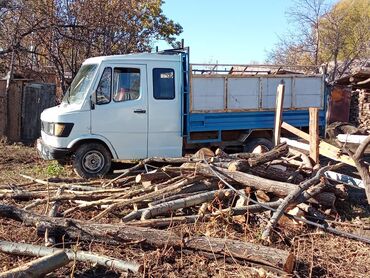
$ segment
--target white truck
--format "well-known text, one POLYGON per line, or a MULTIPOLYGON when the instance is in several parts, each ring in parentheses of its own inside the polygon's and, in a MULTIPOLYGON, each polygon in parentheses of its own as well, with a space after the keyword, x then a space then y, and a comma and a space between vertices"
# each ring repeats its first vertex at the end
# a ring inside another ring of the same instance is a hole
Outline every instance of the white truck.
POLYGON ((245 66, 215 65, 190 65, 188 49, 179 49, 160 52, 98 57, 87 59, 83 64, 60 105, 45 110, 41 115, 42 126, 41 137, 37 143, 38 151, 44 159, 55 159, 59 161, 72 160, 75 171, 82 177, 91 178, 105 175, 110 170, 112 160, 135 160, 150 157, 181 157, 188 148, 208 146, 249 150, 259 143, 271 149, 271 140, 273 127, 276 89, 282 79, 285 83, 285 91, 283 120, 297 127, 307 127, 309 123, 308 107, 321 107, 319 117, 321 126, 325 126, 326 100, 326 88, 323 75, 281 74, 245 66))

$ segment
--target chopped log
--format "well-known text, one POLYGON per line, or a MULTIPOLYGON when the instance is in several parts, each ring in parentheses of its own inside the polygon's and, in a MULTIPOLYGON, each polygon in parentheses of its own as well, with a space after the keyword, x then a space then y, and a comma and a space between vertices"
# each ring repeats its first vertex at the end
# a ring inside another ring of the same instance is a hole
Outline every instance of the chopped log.
POLYGON ((180 193, 166 197, 162 197, 147 204, 149 208, 156 206, 160 204, 168 202, 193 196, 199 194, 205 193, 205 191, 199 191, 201 192, 184 193, 180 193))
POLYGON ((208 148, 202 148, 198 150, 192 157, 194 159, 200 159, 202 160, 210 158, 215 156, 214 152, 208 148))
POLYGON ((62 250, 24 264, 18 267, 2 273, 0 274, 0 278, 26 277, 30 278, 33 277, 37 278, 45 275, 69 263, 68 257, 64 251, 62 250))
POLYGON ((268 202, 270 201, 270 197, 263 191, 261 190, 257 190, 255 193, 256 197, 259 202, 268 202))
POLYGON ((135 183, 153 182, 170 178, 172 177, 168 174, 164 172, 151 172, 153 173, 148 173, 138 174, 135 179, 135 183))
POLYGON ((218 157, 223 158, 227 158, 229 155, 220 148, 218 148, 217 150, 216 148, 215 155, 218 157))
POLYGON ((272 166, 268 166, 261 165, 252 168, 251 167, 249 172, 255 175, 266 178, 279 181, 286 182, 291 182, 298 183, 303 181, 304 179, 302 175, 299 172, 287 170, 284 171, 276 167, 272 166))
POLYGON ((233 154, 229 154, 229 157, 235 159, 244 159, 248 160, 250 158, 257 157, 261 156, 261 154, 251 153, 235 153, 233 154))
POLYGON ((311 161, 309 157, 304 153, 294 149, 290 148, 289 151, 291 154, 295 155, 299 155, 299 156, 303 163, 303 166, 307 168, 312 170, 313 166, 311 161))
POLYGON ((271 150, 257 157, 252 157, 248 159, 248 162, 251 167, 266 163, 267 162, 268 162, 281 157, 287 155, 289 151, 288 145, 285 143, 278 145, 271 150))
POLYGON ((162 218, 143 220, 137 221, 133 221, 125 223, 127 225, 139 227, 140 227, 163 228, 171 226, 176 226, 182 224, 194 223, 199 221, 200 222, 204 222, 209 220, 212 216, 211 214, 206 214, 204 215, 190 215, 178 216, 162 218))
POLYGON ((222 190, 214 191, 202 193, 187 197, 169 201, 164 203, 161 203, 157 205, 142 209, 132 212, 123 218, 122 221, 125 222, 141 218, 141 220, 146 220, 153 217, 160 215, 167 214, 174 211, 178 209, 190 207, 212 200, 216 197, 220 198, 226 193, 222 190))
POLYGON ((246 242, 242 241, 201 236, 196 236, 185 238, 178 236, 171 231, 146 228, 122 224, 97 224, 89 222, 72 219, 62 219, 39 215, 23 210, 13 206, 4 205, 0 205, 0 217, 11 218, 18 221, 22 221, 26 225, 30 226, 41 225, 45 227, 53 227, 72 239, 77 239, 98 242, 103 242, 109 244, 121 244, 126 241, 141 241, 151 245, 160 247, 167 246, 172 246, 175 248, 179 248, 212 252, 263 264, 278 268, 288 272, 292 271, 293 266, 295 259, 293 254, 287 251, 246 242))
MULTIPOLYGON (((67 256, 67 260, 74 260, 84 262, 89 262, 89 263, 111 268, 117 270, 126 272, 129 271, 136 273, 142 271, 143 266, 135 262, 129 262, 117 259, 107 256, 96 254, 91 252, 71 250, 69 249, 63 249, 63 253, 67 256)), ((61 251, 61 249, 41 246, 24 243, 17 243, 6 241, 0 241, 0 250, 5 253, 27 256, 48 256, 57 253, 61 251)))
MULTIPOLYGON (((61 204, 61 202, 59 201, 55 201, 52 205, 52 206, 48 214, 48 216, 53 217, 57 216, 58 209, 61 204)), ((54 237, 53 236, 49 236, 49 229, 46 229, 45 234, 45 246, 50 246, 54 245, 56 241, 54 237)), ((56 196, 60 196, 62 194, 63 190, 64 189, 58 189, 56 195, 56 196)))
MULTIPOLYGON (((255 189, 259 189, 269 193, 272 193, 280 197, 284 197, 294 190, 298 186, 290 183, 275 181, 263 178, 253 175, 237 171, 232 171, 217 167, 218 171, 223 173, 242 185, 250 187, 255 189)), ((209 176, 213 176, 212 172, 207 165, 203 164, 197 164, 197 171, 202 174, 209 176)))
POLYGON ((236 159, 241 159, 248 160, 249 165, 253 167, 273 160, 285 155, 288 153, 289 149, 287 144, 283 143, 275 147, 271 150, 267 152, 262 154, 252 153, 243 153, 227 154, 220 150, 215 152, 219 154, 219 158, 226 158, 226 161, 231 158, 236 159))
POLYGON ((310 179, 307 180, 301 184, 297 186, 297 188, 290 193, 289 194, 283 201, 282 203, 274 213, 262 234, 262 239, 265 240, 270 241, 270 234, 271 230, 275 227, 278 222, 280 218, 288 207, 294 201, 300 196, 302 192, 306 190, 313 185, 319 182, 321 178, 327 170, 329 170, 333 168, 333 166, 328 166, 321 168, 315 175, 315 176, 310 179))
POLYGON ((227 194, 227 192, 232 193, 232 190, 221 190, 215 191, 207 192, 188 197, 160 204, 143 210, 141 217, 142 220, 144 220, 172 211, 182 208, 190 207, 206 202, 213 200, 215 198, 224 199, 227 194))
POLYGON ((276 200, 278 201, 264 203, 262 204, 256 204, 240 207, 236 207, 228 208, 221 211, 224 212, 228 212, 228 211, 233 215, 243 215, 249 213, 259 213, 268 210, 272 209, 276 209, 282 202, 282 200, 276 200))
POLYGON ((181 189, 179 193, 190 193, 202 191, 209 191, 214 190, 219 188, 219 186, 217 182, 217 180, 207 179, 203 179, 202 181, 193 183, 193 184, 186 186, 181 189))
POLYGON ((162 183, 158 184, 155 185, 155 190, 158 190, 163 188, 174 183, 179 181, 185 177, 182 176, 179 176, 172 178, 162 183))
POLYGON ((141 161, 136 165, 128 169, 124 169, 120 175, 113 179, 108 182, 109 183, 103 184, 103 187, 107 187, 114 183, 115 182, 121 179, 130 175, 136 171, 144 167, 146 160, 142 161, 141 161))

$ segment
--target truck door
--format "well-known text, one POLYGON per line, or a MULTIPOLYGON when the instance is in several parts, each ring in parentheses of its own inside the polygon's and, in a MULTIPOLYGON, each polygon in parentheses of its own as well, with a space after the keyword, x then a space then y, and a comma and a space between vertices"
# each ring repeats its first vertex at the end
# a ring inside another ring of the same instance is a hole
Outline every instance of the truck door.
POLYGON ((149 92, 148 94, 149 112, 148 149, 148 156, 177 157, 182 156, 181 111, 181 85, 180 62, 168 62, 162 63, 153 63, 148 65, 148 83, 149 92))
POLYGON ((96 90, 96 102, 95 109, 91 109, 91 132, 104 137, 110 141, 118 155, 119 159, 141 159, 147 157, 148 148, 147 144, 148 134, 148 120, 146 69, 146 65, 121 64, 112 66, 106 65, 103 70, 98 84, 96 90))

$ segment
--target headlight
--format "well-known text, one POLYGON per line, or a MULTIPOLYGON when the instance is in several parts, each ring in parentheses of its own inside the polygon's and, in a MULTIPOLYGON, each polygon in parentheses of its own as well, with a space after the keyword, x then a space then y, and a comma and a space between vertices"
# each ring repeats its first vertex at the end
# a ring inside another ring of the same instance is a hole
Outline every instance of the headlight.
POLYGON ((49 135, 60 137, 68 137, 74 125, 73 123, 55 123, 43 122, 42 127, 43 131, 49 135))
POLYGON ((60 136, 62 135, 66 125, 62 123, 54 123, 54 135, 56 136, 60 136))

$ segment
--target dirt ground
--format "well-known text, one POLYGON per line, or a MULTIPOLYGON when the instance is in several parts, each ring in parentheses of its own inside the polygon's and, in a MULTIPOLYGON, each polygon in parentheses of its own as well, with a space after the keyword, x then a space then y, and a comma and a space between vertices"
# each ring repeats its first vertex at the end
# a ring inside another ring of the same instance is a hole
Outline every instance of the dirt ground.
MULTIPOLYGON (((279 231, 272 246, 278 248, 291 251, 295 254, 297 260, 292 277, 370 277, 370 245, 332 235, 320 230, 308 226, 287 224, 279 231)), ((266 271, 259 266, 228 258, 207 257, 200 253, 183 250, 176 250, 171 247, 158 249, 134 242, 118 246, 110 246, 93 242, 71 242, 65 241, 63 245, 80 250, 88 250, 126 260, 134 260, 144 265, 144 273, 139 275, 143 277, 277 277, 279 273, 266 271)), ((57 176, 70 177, 76 177, 70 166, 60 166, 53 162, 44 161, 39 158, 34 147, 29 147, 21 145, 7 145, 0 143, 0 188, 27 188, 29 181, 21 177, 21 173, 35 178, 44 179, 57 176)), ((216 219, 207 223, 185 224, 170 228, 178 231, 186 232, 190 234, 225 237, 259 243, 261 232, 265 223, 258 218, 251 216, 248 222, 238 222, 231 219, 216 219)), ((336 218, 332 225, 338 229, 358 234, 370 238, 370 220, 369 207, 362 202, 351 203, 339 200, 335 203, 336 211, 330 213, 336 218)), ((44 237, 39 235, 36 228, 27 227, 13 220, 0 219, 0 239, 9 241, 30 243, 43 245, 44 237)), ((118 277, 122 275, 109 269, 90 265, 83 263, 71 263, 47 277, 118 277)), ((11 255, 0 253, 0 271, 6 271, 33 259, 28 257, 11 255)), ((82 219, 90 219, 97 211, 88 211, 84 212, 75 212, 71 217, 82 219)), ((2 200, 3 204, 13 204, 23 208, 27 202, 2 200)), ((38 213, 45 213, 45 207, 40 206, 34 211, 38 213)), ((117 221, 117 218, 106 218, 103 222, 117 221)), ((127 277, 136 277, 132 273, 127 277)))

